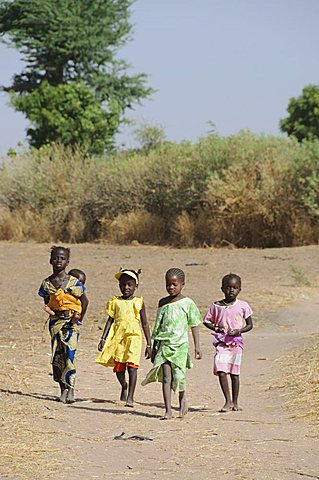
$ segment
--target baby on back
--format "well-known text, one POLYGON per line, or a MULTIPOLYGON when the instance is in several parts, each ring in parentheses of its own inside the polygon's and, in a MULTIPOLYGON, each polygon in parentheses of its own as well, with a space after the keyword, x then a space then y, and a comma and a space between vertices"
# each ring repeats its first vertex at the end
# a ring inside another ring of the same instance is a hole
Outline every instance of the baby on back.
MULTIPOLYGON (((50 298, 50 301, 43 306, 44 311, 50 315, 55 315, 55 310, 72 310, 72 320, 75 321, 80 320, 81 316, 82 308, 81 303, 77 297, 73 295, 74 291, 77 287, 75 286, 70 288, 66 291, 57 291, 54 298, 50 298)), ((86 274, 82 270, 76 269, 71 269, 68 273, 68 275, 77 279, 84 285, 86 281, 86 274)))

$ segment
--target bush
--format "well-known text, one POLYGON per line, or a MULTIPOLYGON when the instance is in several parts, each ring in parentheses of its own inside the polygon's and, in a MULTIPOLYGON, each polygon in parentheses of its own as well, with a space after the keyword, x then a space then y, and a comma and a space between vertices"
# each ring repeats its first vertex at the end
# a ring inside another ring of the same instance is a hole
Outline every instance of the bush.
POLYGON ((146 211, 133 211, 126 214, 119 214, 113 221, 108 218, 102 219, 102 227, 101 238, 105 239, 112 243, 121 244, 127 244, 132 242, 158 244, 162 243, 164 237, 163 234, 165 230, 163 220, 159 217, 146 211))
POLYGON ((181 246, 203 245, 229 245, 259 247, 298 245, 317 242, 319 230, 319 161, 319 142, 299 144, 279 137, 256 136, 247 131, 225 139, 214 134, 201 139, 195 144, 186 141, 179 144, 165 142, 147 152, 128 151, 104 158, 89 158, 80 151, 56 145, 6 159, 3 163, 0 172, 0 238, 24 240, 81 242, 102 239, 118 243, 127 243, 133 240, 143 243, 168 243, 181 246))

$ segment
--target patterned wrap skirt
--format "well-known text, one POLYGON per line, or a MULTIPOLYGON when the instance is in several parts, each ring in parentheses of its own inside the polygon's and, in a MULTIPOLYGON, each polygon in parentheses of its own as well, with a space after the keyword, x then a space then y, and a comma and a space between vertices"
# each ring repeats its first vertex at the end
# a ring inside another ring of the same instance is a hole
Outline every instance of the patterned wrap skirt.
POLYGON ((53 371, 53 377, 56 382, 62 383, 68 387, 74 388, 76 372, 76 356, 78 341, 80 333, 79 322, 71 323, 72 312, 68 311, 61 312, 57 312, 54 316, 50 316, 49 329, 51 337, 51 341, 52 355, 51 360, 53 371))

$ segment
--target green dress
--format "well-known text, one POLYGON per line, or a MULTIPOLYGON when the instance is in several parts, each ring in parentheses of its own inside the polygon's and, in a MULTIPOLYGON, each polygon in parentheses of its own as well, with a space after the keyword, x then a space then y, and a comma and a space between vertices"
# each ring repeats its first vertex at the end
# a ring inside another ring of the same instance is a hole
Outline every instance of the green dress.
POLYGON ((152 382, 162 382, 163 378, 162 369, 162 365, 166 362, 170 362, 172 370, 172 388, 175 392, 180 391, 184 391, 186 386, 186 368, 192 368, 192 363, 188 351, 188 327, 194 327, 198 325, 202 322, 202 318, 197 306, 192 299, 185 297, 175 302, 166 304, 158 308, 156 321, 152 335, 152 339, 156 341, 157 349, 153 367, 142 382, 142 386, 152 382))

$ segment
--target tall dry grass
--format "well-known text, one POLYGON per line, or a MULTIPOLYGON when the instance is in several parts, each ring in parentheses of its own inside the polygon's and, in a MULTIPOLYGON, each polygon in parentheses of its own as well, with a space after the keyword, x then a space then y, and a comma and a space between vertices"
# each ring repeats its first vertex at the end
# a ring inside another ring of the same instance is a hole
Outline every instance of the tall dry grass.
POLYGON ((318 334, 312 341, 312 345, 298 350, 292 354, 285 355, 281 360, 283 376, 278 382, 277 386, 284 388, 289 391, 289 400, 285 403, 292 413, 292 416, 296 418, 303 418, 318 429, 319 427, 319 413, 318 409, 319 397, 319 376, 318 372, 319 350, 318 340, 319 340, 318 334))
POLYGON ((140 210, 135 210, 126 214, 119 214, 113 221, 108 218, 102 219, 102 229, 100 238, 107 240, 111 243, 120 244, 126 244, 135 241, 140 243, 159 244, 163 242, 164 223, 161 218, 149 212, 140 210))
POLYGON ((224 241, 238 246, 255 247, 288 246, 317 241, 319 230, 312 223, 312 218, 306 210, 298 197, 292 176, 291 165, 284 163, 274 162, 273 157, 263 158, 262 164, 250 160, 245 166, 236 164, 231 166, 218 177, 213 177, 209 183, 204 198, 204 206, 201 211, 200 224, 203 225, 203 217, 206 218, 206 229, 198 229, 198 237, 210 244, 217 244, 224 241))
POLYGON ((195 144, 186 141, 179 144, 165 142, 153 149, 122 152, 108 158, 87 158, 80 150, 64 148, 57 145, 26 153, 4 161, 0 170, 0 239, 82 242, 100 239, 118 243, 129 243, 133 240, 143 243, 166 243, 180 246, 217 245, 232 245, 246 247, 286 246, 317 243, 319 236, 319 142, 298 145, 287 139, 254 135, 249 132, 243 132, 235 136, 224 138, 214 134, 201 139, 195 144))

